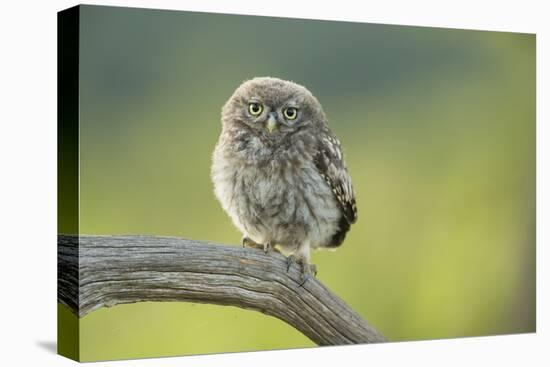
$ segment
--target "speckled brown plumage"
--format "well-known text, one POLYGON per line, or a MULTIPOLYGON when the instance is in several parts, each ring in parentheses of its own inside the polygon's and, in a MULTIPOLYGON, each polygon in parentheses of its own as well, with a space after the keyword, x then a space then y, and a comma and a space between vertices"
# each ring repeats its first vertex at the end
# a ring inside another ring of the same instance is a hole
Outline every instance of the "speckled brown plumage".
POLYGON ((212 177, 216 196, 236 226, 243 234, 243 245, 260 247, 267 251, 273 247, 289 255, 289 266, 295 261, 302 266, 304 282, 317 269, 309 263, 311 248, 334 248, 342 243, 351 226, 357 219, 357 211, 353 189, 343 156, 340 142, 329 129, 326 117, 317 99, 305 88, 295 83, 275 78, 262 77, 247 81, 237 88, 222 110, 222 132, 213 154, 212 177))

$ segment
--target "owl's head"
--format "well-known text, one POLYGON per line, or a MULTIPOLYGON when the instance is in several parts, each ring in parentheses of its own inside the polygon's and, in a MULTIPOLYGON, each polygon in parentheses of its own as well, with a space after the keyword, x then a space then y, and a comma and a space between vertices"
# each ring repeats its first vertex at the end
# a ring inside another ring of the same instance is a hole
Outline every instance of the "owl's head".
POLYGON ((253 130, 271 140, 276 141, 288 135, 300 130, 322 127, 326 120, 321 105, 308 89, 293 82, 270 77, 258 77, 244 82, 238 87, 222 109, 222 124, 232 126, 239 124, 244 124, 253 130))

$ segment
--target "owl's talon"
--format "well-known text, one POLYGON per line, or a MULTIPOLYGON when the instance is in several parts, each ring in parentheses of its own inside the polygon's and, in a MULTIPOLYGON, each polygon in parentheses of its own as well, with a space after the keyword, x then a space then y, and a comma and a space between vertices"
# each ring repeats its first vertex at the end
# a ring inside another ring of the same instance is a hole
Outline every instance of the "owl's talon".
POLYGON ((317 272, 316 266, 312 264, 308 264, 304 262, 303 264, 302 262, 302 268, 301 281, 299 285, 301 287, 310 279, 314 278, 316 276, 317 272))
POLYGON ((289 270, 293 263, 298 263, 298 261, 294 255, 289 255, 286 259, 287 273, 289 270))
POLYGON ((289 271, 293 263, 300 265, 301 275, 299 286, 303 286, 306 282, 308 280, 316 276, 317 274, 317 269, 316 265, 307 263, 307 261, 297 257, 294 255, 289 255, 286 260, 287 272, 289 271))
POLYGON ((271 251, 274 251, 280 253, 278 249, 273 246, 271 242, 267 242, 263 244, 259 244, 249 238, 245 236, 242 239, 242 245, 244 249, 245 247, 263 250, 265 254, 267 254, 271 251))
POLYGON ((308 265, 310 266, 310 270, 313 276, 316 277, 318 272, 317 269, 316 265, 312 264, 308 265))
POLYGON ((299 287, 302 287, 308 280, 312 278, 312 276, 308 274, 302 274, 301 281, 299 284, 299 287))
POLYGON ((243 236, 242 241, 242 246, 243 248, 247 247, 258 248, 259 245, 249 238, 245 236, 243 236))

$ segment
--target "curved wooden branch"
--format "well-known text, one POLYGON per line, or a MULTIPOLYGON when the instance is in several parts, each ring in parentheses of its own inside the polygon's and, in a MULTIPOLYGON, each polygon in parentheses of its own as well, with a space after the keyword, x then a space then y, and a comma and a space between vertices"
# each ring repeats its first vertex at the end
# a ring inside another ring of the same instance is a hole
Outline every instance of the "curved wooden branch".
POLYGON ((300 272, 295 264, 287 273, 285 257, 277 253, 265 254, 261 251, 170 237, 130 236, 71 236, 59 235, 58 240, 58 301, 68 307, 80 317, 99 308, 118 304, 148 301, 180 301, 228 305, 259 311, 278 318, 294 327, 319 345, 334 345, 383 342, 385 338, 339 298, 331 292, 316 279, 308 280, 303 286, 299 286, 300 272))

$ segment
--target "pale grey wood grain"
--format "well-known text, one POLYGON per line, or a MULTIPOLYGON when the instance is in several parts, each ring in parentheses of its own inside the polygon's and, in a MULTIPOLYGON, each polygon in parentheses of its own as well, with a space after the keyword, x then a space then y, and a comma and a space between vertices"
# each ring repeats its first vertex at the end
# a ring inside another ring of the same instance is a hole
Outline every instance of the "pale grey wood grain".
POLYGON ((301 288, 299 268, 294 264, 287 273, 285 257, 277 253, 266 254, 259 250, 228 246, 171 237, 135 236, 73 236, 59 235, 58 240, 58 301, 68 307, 80 317, 100 308, 126 303, 149 301, 177 301, 228 305, 258 311, 278 318, 294 327, 319 345, 333 345, 382 342, 386 339, 339 298, 316 279, 308 280, 301 288))

